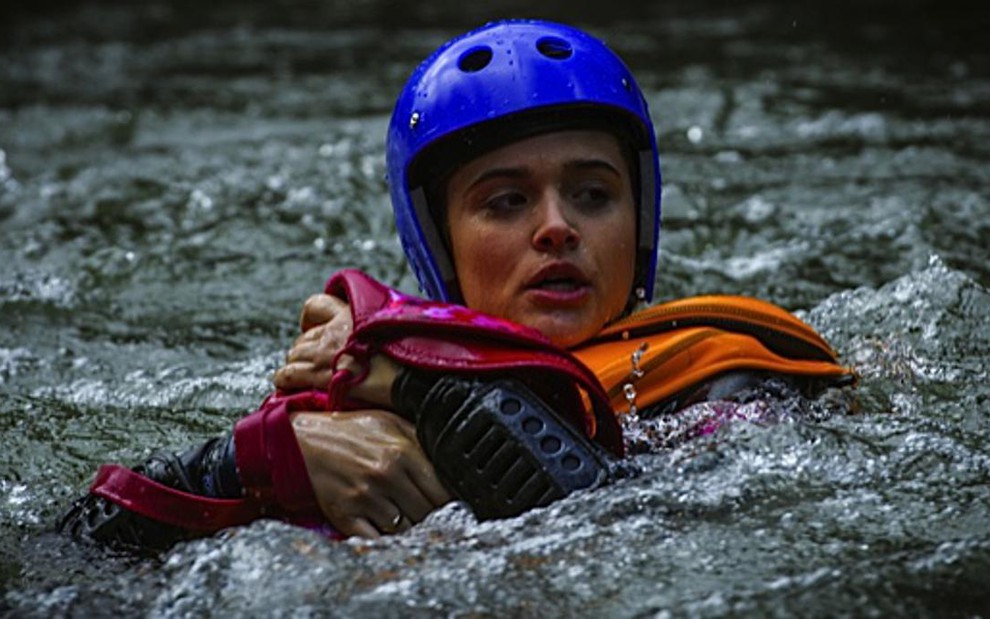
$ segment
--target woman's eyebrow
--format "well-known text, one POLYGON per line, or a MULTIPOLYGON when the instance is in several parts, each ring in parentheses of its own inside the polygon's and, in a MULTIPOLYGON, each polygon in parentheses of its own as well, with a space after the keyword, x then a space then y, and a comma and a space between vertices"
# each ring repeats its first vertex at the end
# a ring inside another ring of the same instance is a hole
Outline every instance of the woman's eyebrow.
MULTIPOLYGON (((493 178, 510 178, 514 179, 523 178, 531 173, 530 168, 523 166, 511 167, 507 166, 485 170, 469 183, 468 188, 473 187, 493 178)), ((622 173, 610 162, 604 159, 594 158, 570 160, 564 163, 564 168, 570 171, 578 171, 596 169, 603 169, 620 178, 622 173)))
POLYGON ((602 159, 593 158, 591 159, 583 159, 570 161, 565 164, 565 169, 581 171, 584 170, 603 169, 608 171, 614 175, 621 178, 621 172, 609 161, 602 159))
POLYGON ((468 186, 468 188, 474 187, 484 182, 493 178, 509 178, 516 179, 525 177, 530 173, 529 169, 523 166, 517 167, 506 167, 494 168, 486 170, 477 176, 468 186))

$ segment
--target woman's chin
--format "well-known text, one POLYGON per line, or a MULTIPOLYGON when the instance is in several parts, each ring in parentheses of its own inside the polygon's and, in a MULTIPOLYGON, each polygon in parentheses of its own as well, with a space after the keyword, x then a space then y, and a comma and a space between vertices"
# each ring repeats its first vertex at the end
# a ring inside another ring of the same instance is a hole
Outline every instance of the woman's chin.
POLYGON ((504 311, 495 314, 526 326, 539 332, 557 346, 564 348, 572 348, 593 337, 599 333, 608 321, 608 316, 594 303, 575 308, 547 308, 530 304, 512 308, 516 311, 504 311))
POLYGON ((537 325, 531 325, 539 331, 554 344, 562 348, 572 348, 592 337, 601 329, 601 325, 597 325, 567 321, 552 320, 544 321, 537 325))

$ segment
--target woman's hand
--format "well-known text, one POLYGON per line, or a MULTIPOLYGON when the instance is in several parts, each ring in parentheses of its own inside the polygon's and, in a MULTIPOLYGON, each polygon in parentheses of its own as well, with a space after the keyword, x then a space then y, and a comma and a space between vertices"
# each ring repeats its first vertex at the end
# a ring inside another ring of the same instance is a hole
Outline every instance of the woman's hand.
POLYGON ((277 370, 274 376, 274 384, 277 389, 288 392, 310 389, 326 390, 334 369, 333 361, 346 342, 353 329, 353 320, 349 304, 331 295, 321 294, 312 296, 305 302, 300 319, 301 335, 297 337, 287 356, 285 365, 277 370))
POLYGON ((377 409, 335 413, 295 413, 292 422, 320 508, 332 526, 345 535, 376 538, 381 535, 403 531, 422 520, 432 511, 450 501, 452 497, 438 479, 432 465, 419 445, 413 424, 390 412, 377 409))
MULTIPOLYGON (((346 369, 359 376, 365 369, 349 355, 341 355, 334 367, 334 361, 340 350, 344 347, 353 328, 353 320, 349 304, 334 296, 322 294, 311 296, 305 303, 299 323, 304 332, 295 341, 286 358, 286 364, 275 372, 273 381, 277 390, 289 392, 311 389, 326 390, 329 384, 335 369, 346 369)), ((400 368, 387 357, 376 355, 370 359, 370 366, 364 380, 349 391, 349 396, 383 408, 391 408, 391 386, 400 368)))

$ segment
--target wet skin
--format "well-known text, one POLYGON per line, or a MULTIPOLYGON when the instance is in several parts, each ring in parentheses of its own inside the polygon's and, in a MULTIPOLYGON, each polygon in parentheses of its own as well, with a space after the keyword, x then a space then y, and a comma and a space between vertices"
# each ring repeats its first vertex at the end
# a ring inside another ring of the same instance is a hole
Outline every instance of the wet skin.
POLYGON ((566 131, 537 136, 496 149, 468 163, 452 175, 447 188, 447 223, 458 281, 467 307, 535 328, 560 346, 571 347, 589 338, 622 312, 628 302, 634 273, 636 216, 628 168, 616 139, 607 133, 595 131, 566 131))

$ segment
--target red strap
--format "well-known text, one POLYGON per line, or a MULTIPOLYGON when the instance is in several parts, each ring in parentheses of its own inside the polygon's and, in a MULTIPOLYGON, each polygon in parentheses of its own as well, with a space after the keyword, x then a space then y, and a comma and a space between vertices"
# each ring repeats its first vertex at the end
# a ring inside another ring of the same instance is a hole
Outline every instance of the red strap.
POLYGON ((268 509, 290 517, 320 514, 308 473, 291 424, 290 413, 297 411, 330 411, 328 394, 310 391, 286 396, 270 396, 256 412, 240 420, 235 426, 234 435, 237 469, 248 496, 268 509))
POLYGON ((154 520, 189 530, 211 533, 227 527, 244 524, 253 521, 261 515, 257 504, 245 499, 219 499, 200 496, 188 493, 163 485, 120 465, 101 465, 89 492, 107 499, 129 510, 154 520))
POLYGON ((234 433, 236 464, 238 474, 246 494, 260 505, 271 505, 274 501, 274 490, 266 454, 264 419, 263 411, 273 403, 275 396, 268 396, 258 411, 239 420, 235 425, 234 433))

